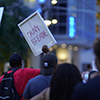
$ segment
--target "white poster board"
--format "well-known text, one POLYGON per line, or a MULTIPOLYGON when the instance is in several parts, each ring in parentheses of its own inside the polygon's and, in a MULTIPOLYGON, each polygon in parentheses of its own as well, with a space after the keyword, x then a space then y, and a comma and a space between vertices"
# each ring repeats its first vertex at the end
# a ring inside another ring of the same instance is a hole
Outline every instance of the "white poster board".
POLYGON ((2 15, 3 15, 4 7, 0 7, 0 24, 1 26, 2 15))
POLYGON ((36 12, 35 12, 28 17, 20 23, 18 25, 24 36, 31 49, 35 56, 38 56, 41 52, 42 54, 42 47, 43 45, 47 45, 48 47, 48 48, 52 46, 56 43, 57 43, 50 31, 44 22, 41 16, 37 10, 36 12))

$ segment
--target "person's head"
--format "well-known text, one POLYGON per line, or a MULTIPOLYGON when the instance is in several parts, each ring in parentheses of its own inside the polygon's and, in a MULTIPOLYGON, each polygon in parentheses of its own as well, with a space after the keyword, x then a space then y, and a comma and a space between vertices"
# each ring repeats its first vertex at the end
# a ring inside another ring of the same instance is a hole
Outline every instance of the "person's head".
POLYGON ((81 76, 81 74, 77 67, 75 65, 67 63, 62 63, 64 64, 59 65, 54 74, 53 75, 52 80, 51 78, 50 89, 50 100, 70 100, 72 93, 74 87, 77 83, 82 81, 81 76))
POLYGON ((90 71, 92 68, 91 64, 88 64, 87 67, 87 71, 90 71))
POLYGON ((22 64, 22 57, 19 55, 21 54, 15 53, 11 55, 9 59, 10 66, 13 68, 16 67, 20 67, 22 64))
POLYGON ((96 67, 97 65, 99 72, 100 70, 100 39, 97 39, 99 40, 95 42, 94 45, 94 52, 95 56, 96 60, 95 58, 96 67))
POLYGON ((47 53, 47 54, 43 56, 42 61, 41 71, 40 72, 45 75, 49 75, 52 74, 57 65, 58 60, 55 54, 51 53, 47 53))

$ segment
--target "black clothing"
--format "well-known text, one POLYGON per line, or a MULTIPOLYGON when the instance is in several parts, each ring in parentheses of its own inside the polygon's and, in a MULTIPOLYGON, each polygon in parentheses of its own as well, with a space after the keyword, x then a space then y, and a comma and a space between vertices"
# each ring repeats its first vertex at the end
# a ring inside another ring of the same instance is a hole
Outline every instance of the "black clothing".
POLYGON ((70 100, 100 100, 100 77, 98 76, 94 78, 89 80, 88 82, 84 84, 85 83, 80 83, 75 86, 73 93, 72 99, 70 100))

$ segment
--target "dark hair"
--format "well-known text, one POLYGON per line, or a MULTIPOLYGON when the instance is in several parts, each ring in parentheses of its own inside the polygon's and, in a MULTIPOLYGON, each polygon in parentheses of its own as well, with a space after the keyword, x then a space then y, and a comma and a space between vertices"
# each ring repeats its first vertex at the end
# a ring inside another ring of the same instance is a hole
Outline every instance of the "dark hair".
POLYGON ((92 68, 91 64, 87 64, 87 69, 88 69, 92 68))
POLYGON ((22 63, 18 61, 14 59, 10 61, 10 65, 12 68, 15 67, 19 67, 21 64, 22 63))
POLYGON ((19 53, 15 52, 9 57, 10 66, 13 67, 19 67, 19 65, 23 65, 20 63, 22 62, 22 58, 19 53))
POLYGON ((94 45, 94 53, 98 58, 100 61, 100 39, 97 39, 99 40, 95 42, 94 45))
POLYGON ((51 80, 50 87, 50 100, 70 100, 74 86, 79 82, 82 81, 80 72, 76 66, 72 64, 65 63, 60 65, 59 66, 55 72, 51 80))

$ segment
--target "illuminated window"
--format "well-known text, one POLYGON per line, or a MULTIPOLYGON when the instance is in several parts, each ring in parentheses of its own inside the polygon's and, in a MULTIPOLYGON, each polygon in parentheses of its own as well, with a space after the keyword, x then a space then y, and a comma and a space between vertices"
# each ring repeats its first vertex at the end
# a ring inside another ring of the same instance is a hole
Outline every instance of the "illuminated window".
POLYGON ((99 25, 96 25, 96 32, 99 32, 99 25))
POLYGON ((96 18, 100 19, 100 13, 96 13, 96 18))
POLYGON ((97 5, 100 5, 100 0, 97 0, 97 5))

